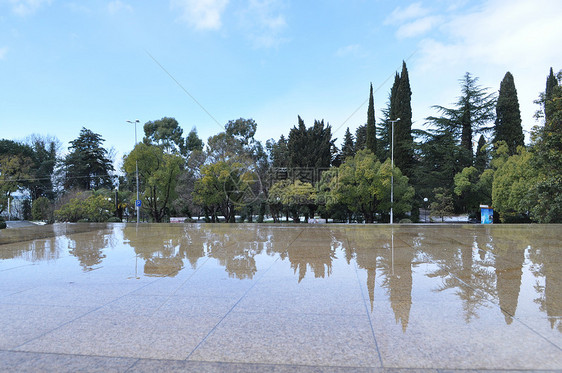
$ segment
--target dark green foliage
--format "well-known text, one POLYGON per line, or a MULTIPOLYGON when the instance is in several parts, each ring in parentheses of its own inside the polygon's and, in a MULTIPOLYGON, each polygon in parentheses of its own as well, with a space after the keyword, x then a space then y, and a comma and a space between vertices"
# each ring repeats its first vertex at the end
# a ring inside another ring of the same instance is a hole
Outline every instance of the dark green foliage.
POLYGON ((516 154, 518 146, 524 146, 524 137, 521 122, 521 116, 518 99, 513 76, 510 72, 507 72, 504 77, 501 83, 496 108, 496 118, 494 130, 494 142, 501 141, 505 141, 508 146, 510 155, 516 154))
POLYGON ((444 217, 453 214, 454 212, 453 198, 449 190, 445 188, 437 188, 433 190, 433 201, 430 206, 431 211, 430 216, 440 217, 442 222, 444 221, 444 217))
POLYGON ((367 115, 366 134, 366 149, 370 150, 373 154, 377 155, 377 141, 376 136, 375 113, 374 106, 373 89, 372 85, 371 83, 370 88, 369 102, 367 115))
POLYGON ((401 119, 395 123, 394 134, 394 158, 395 166, 399 168, 406 176, 411 177, 413 173, 414 151, 413 137, 411 132, 412 122, 411 95, 412 95, 406 63, 403 61, 402 71, 400 75, 398 87, 396 88, 394 96, 391 100, 391 120, 399 118, 401 119))
POLYGON ((183 153, 190 153, 194 151, 202 151, 203 149, 203 141, 199 138, 197 134, 197 131, 194 127, 189 133, 185 140, 185 152, 183 153))
POLYGON ((355 155, 355 150, 353 136, 350 131, 348 127, 344 136, 344 141, 342 147, 341 153, 342 157, 341 157, 344 161, 347 157, 351 157, 355 155))
POLYGON ((455 108, 448 108, 436 105, 434 108, 441 113, 441 117, 432 117, 426 118, 440 131, 447 130, 453 134, 456 142, 460 141, 461 153, 459 159, 463 168, 471 166, 473 162, 472 138, 474 133, 486 132, 491 129, 488 125, 494 118, 494 112, 496 101, 493 93, 488 93, 486 88, 483 88, 477 85, 477 79, 467 72, 461 80, 461 95, 458 100, 455 108))
POLYGON ((0 229, 6 229, 7 227, 6 221, 5 221, 3 217, 0 216, 0 229))
POLYGON ((290 167, 307 167, 326 168, 331 166, 333 153, 334 143, 336 141, 331 139, 331 128, 329 124, 325 126, 323 121, 315 120, 314 125, 307 129, 303 121, 299 115, 298 120, 298 126, 293 127, 290 131, 287 145, 289 161, 288 163, 290 167))
POLYGON ((489 152, 487 149, 486 139, 485 139, 484 135, 480 135, 476 151, 475 160, 474 165, 477 170, 481 173, 487 168, 489 160, 489 152))
POLYGON ((366 125, 361 125, 363 126, 359 126, 356 130, 355 137, 356 138, 355 143, 354 149, 355 153, 359 152, 361 150, 365 149, 366 147, 367 130, 366 125))
POLYGON ((65 170, 65 177, 64 186, 67 190, 74 188, 88 190, 103 187, 112 187, 112 182, 109 173, 114 170, 111 160, 109 159, 107 150, 101 146, 105 140, 99 135, 83 127, 78 138, 70 142, 69 153, 64 160, 65 170))
POLYGON ((145 123, 144 127, 145 137, 143 138, 143 142, 148 145, 156 145, 160 146, 168 153, 177 153, 183 150, 184 142, 182 136, 183 130, 175 118, 165 117, 161 119, 145 123))
POLYGON ((289 158, 288 143, 283 134, 281 136, 278 142, 276 142, 272 139, 268 140, 266 144, 266 148, 267 148, 271 159, 272 167, 288 167, 289 163, 289 158))
POLYGON ((546 83, 546 88, 544 98, 544 104, 545 122, 550 121, 552 112, 551 108, 547 108, 547 102, 551 101, 554 95, 554 90, 558 85, 558 81, 556 77, 553 72, 553 68, 551 67, 546 83))
POLYGON ((33 220, 45 220, 50 221, 54 218, 52 216, 53 212, 53 208, 50 201, 45 197, 40 197, 33 201, 31 212, 33 220))

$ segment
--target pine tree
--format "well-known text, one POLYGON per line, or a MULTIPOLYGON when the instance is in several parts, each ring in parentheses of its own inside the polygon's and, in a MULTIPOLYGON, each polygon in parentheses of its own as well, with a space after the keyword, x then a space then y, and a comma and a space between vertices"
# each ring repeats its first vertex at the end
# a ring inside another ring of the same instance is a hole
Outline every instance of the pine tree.
POLYGON ((412 95, 406 63, 403 61, 402 70, 400 76, 398 85, 393 102, 394 106, 391 111, 391 119, 401 119, 395 123, 395 135, 394 142, 395 146, 394 153, 394 158, 395 164, 402 172, 406 176, 411 177, 413 172, 413 138, 411 133, 412 121, 411 96, 412 95), (396 116, 392 118, 392 111, 396 116))
POLYGON ((342 147, 342 160, 345 160, 347 157, 351 157, 355 155, 355 151, 354 144, 353 136, 350 131, 348 127, 344 136, 344 141, 342 147))
POLYGON ((524 146, 524 137, 521 122, 521 115, 513 75, 507 71, 501 83, 496 108, 496 118, 494 130, 495 134, 494 143, 501 141, 505 141, 508 146, 510 155, 516 154, 518 146, 524 146))
POLYGON ((373 154, 377 154, 376 126, 375 123, 375 114, 373 92, 373 88, 371 83, 370 88, 369 104, 368 106, 366 130, 366 149, 370 150, 373 154))
POLYGON ((107 150, 102 147, 102 144, 105 140, 99 135, 83 127, 78 138, 70 142, 69 153, 66 157, 64 163, 66 167, 66 175, 64 185, 67 190, 75 187, 86 190, 95 189, 102 187, 111 187, 112 183, 109 172, 114 170, 111 160, 109 159, 107 150))
POLYGON ((458 100, 455 108, 448 108, 436 105, 432 107, 442 113, 442 117, 428 117, 427 119, 437 127, 439 132, 446 130, 450 132, 458 140, 460 139, 461 154, 459 160, 462 168, 472 166, 473 162, 473 156, 472 143, 473 133, 485 132, 491 129, 487 124, 494 119, 494 110, 496 103, 495 97, 493 93, 488 93, 486 88, 483 88, 477 85, 477 79, 467 72, 461 80, 461 95, 458 100))

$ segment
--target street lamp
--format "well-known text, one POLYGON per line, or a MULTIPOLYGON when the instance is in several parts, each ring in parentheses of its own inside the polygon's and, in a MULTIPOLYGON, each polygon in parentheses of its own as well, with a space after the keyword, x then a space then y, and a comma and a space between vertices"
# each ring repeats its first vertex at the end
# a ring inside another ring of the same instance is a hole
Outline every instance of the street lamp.
MULTIPOLYGON (((139 201, 139 183, 138 164, 138 160, 136 160, 136 199, 135 203, 137 219, 137 224, 139 223, 140 217, 140 206, 139 206, 137 201, 139 201)), ((125 122, 129 123, 134 124, 135 128, 135 148, 137 144, 137 135, 136 124, 140 122, 138 118, 134 121, 128 120, 125 122)))
POLYGON ((393 184, 394 162, 394 124, 400 120, 400 118, 396 118, 395 120, 390 120, 392 128, 391 129, 391 198, 390 219, 390 224, 393 224, 393 184))

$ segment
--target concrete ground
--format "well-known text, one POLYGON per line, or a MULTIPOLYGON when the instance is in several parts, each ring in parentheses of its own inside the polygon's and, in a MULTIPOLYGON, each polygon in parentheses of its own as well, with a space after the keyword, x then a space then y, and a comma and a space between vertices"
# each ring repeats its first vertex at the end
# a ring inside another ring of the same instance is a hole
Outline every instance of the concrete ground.
POLYGON ((198 372, 333 372, 562 371, 562 225, 359 225, 157 224, 57 224, 57 225, 0 230, 0 371, 198 372))

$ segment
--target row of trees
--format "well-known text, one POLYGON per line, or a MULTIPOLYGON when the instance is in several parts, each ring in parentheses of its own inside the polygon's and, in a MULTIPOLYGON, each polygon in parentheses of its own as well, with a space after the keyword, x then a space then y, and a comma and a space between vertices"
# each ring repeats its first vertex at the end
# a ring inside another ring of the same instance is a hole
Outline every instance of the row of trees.
POLYGON ((34 136, 22 143, 8 140, 0 140, 0 213, 4 210, 9 196, 18 190, 27 190, 33 203, 34 218, 49 216, 62 220, 106 220, 112 215, 121 220, 133 204, 137 164, 145 218, 158 223, 170 216, 204 216, 208 221, 217 222, 220 216, 231 223, 239 216, 251 222, 256 214, 261 222, 268 213, 276 221, 291 217, 293 221, 318 215, 344 221, 387 221, 390 208, 391 174, 394 180, 394 214, 416 221, 419 208, 431 208, 435 215, 467 212, 476 215, 479 204, 492 204, 502 221, 560 222, 562 218, 561 165, 562 76, 550 70, 545 91, 536 102, 541 106, 536 116, 545 123, 533 129, 530 145, 525 147, 517 93, 512 73, 506 73, 497 95, 480 86, 476 77, 467 72, 460 81, 461 92, 453 107, 434 106, 437 115, 428 117, 423 130, 412 130, 411 92, 407 67, 404 62, 401 73, 397 73, 381 118, 376 124, 372 85, 370 89, 366 123, 358 127, 354 136, 347 127, 340 150, 336 145, 331 126, 318 119, 308 128, 300 117, 287 136, 268 140, 265 145, 254 138, 258 126, 254 120, 241 118, 227 123, 223 132, 210 137, 205 145, 194 128, 184 137, 182 128, 174 118, 165 118, 145 123, 143 140, 123 159, 122 176, 116 176, 111 153, 104 148, 102 136, 83 127, 77 139, 71 141, 66 157, 58 157, 58 140, 34 136), (394 165, 390 162, 392 125, 394 128, 394 165), (57 206, 47 208, 57 195, 57 206))

